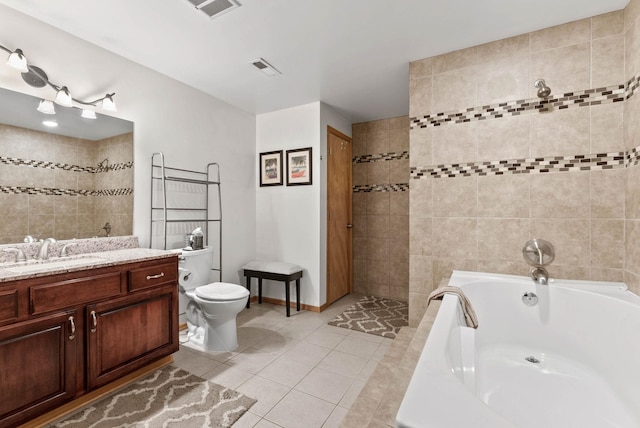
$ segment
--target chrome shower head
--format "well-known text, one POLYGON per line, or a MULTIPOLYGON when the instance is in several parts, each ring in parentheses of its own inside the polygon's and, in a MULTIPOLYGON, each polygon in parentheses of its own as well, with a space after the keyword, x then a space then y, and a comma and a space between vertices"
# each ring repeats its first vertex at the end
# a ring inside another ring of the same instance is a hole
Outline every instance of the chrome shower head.
POLYGON ((548 97, 551 93, 551 89, 547 86, 544 80, 545 79, 537 79, 534 83, 534 87, 538 88, 537 95, 540 98, 544 98, 548 97))

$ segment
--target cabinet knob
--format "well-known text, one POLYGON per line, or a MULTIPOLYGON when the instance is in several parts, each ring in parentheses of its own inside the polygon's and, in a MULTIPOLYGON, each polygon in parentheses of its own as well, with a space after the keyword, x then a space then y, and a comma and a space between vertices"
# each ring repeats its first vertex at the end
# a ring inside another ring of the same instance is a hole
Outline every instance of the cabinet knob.
POLYGON ((92 327, 90 330, 91 333, 95 333, 97 330, 97 319, 95 311, 91 311, 90 315, 92 320, 92 327))
POLYGON ((75 320, 73 316, 70 316, 69 318, 71 333, 68 338, 70 339, 68 340, 74 340, 76 331, 75 320))

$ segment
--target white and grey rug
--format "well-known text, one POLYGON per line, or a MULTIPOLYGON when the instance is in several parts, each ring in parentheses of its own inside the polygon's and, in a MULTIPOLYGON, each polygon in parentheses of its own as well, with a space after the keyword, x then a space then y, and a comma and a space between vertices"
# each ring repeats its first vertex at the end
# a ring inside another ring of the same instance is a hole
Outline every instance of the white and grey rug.
POLYGON ((395 338, 401 327, 408 325, 408 306, 407 302, 374 296, 365 296, 342 313, 333 318, 328 324, 331 325, 390 338, 395 338))
POLYGON ((182 428, 221 427, 229 427, 243 415, 256 401, 240 393, 206 380, 173 366, 166 366, 156 371, 147 377, 134 383, 115 394, 77 412, 50 426, 55 427, 102 428, 127 427, 178 427, 182 428))

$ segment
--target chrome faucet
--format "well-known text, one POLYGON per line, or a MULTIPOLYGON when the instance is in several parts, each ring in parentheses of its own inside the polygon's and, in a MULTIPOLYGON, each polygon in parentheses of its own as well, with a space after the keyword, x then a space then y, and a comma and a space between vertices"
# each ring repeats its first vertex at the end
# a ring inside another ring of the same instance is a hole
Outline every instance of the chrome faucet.
POLYGON ((48 238, 44 240, 43 240, 40 247, 37 257, 38 260, 47 260, 49 256, 48 254, 49 244, 54 243, 57 241, 53 238, 48 238))
POLYGON ((537 283, 541 285, 547 285, 548 283, 549 275, 547 271, 544 267, 538 266, 540 267, 533 267, 530 271, 530 277, 537 283))

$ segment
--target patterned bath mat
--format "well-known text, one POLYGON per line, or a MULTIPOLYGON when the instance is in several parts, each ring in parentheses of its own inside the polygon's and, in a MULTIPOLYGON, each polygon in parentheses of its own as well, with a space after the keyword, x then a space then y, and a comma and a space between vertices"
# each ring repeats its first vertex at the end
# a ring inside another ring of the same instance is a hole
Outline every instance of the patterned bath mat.
POLYGON ((408 325, 408 306, 407 302, 400 301, 386 298, 371 296, 365 296, 342 313, 333 318, 328 324, 335 326, 391 338, 395 338, 401 327, 408 325))
POLYGON ((178 368, 167 366, 156 371, 148 377, 134 383, 112 396, 106 398, 50 426, 55 427, 109 428, 118 427, 178 427, 182 428, 199 427, 229 427, 257 401, 242 394, 201 378, 178 368))

